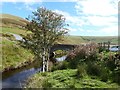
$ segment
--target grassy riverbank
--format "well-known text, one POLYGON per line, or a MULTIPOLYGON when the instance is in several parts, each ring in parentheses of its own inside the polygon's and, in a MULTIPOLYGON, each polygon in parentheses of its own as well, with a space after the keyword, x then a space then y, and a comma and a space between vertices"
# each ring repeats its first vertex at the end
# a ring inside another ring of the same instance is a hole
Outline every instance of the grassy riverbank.
POLYGON ((111 81, 105 82, 99 80, 101 79, 96 79, 89 77, 91 76, 86 75, 82 78, 78 78, 77 75, 77 70, 75 69, 68 69, 64 70, 58 70, 53 72, 39 73, 35 74, 33 77, 29 79, 27 84, 26 87, 29 88, 48 88, 46 87, 53 88, 118 88, 118 85, 114 83, 109 82, 111 81))
POLYGON ((2 46, 1 44, 2 52, 2 67, 1 65, 0 70, 3 70, 5 68, 14 67, 23 65, 21 64, 24 63, 26 61, 31 61, 33 57, 33 56, 30 51, 26 50, 19 45, 18 46, 18 42, 16 41, 12 41, 8 39, 5 37, 3 37, 2 40, 2 46))
POLYGON ((18 41, 16 41, 14 36, 12 34, 24 35, 26 34, 26 30, 25 30, 21 28, 19 28, 19 24, 20 25, 25 23, 24 19, 16 17, 17 16, 13 16, 8 14, 3 14, 1 19, 3 20, 0 25, 1 26, 0 29, 1 33, 0 31, 0 39, 1 37, 0 44, 0 48, 1 48, 0 52, 2 56, 2 66, 1 64, 0 69, 1 71, 5 70, 5 67, 8 71, 10 67, 11 68, 15 68, 19 66, 20 68, 23 64, 23 63, 28 61, 28 62, 32 60, 33 60, 33 54, 29 51, 23 48, 19 45, 18 41), (11 22, 11 20, 14 20, 14 22, 11 22), (18 21, 20 23, 15 23, 18 21))

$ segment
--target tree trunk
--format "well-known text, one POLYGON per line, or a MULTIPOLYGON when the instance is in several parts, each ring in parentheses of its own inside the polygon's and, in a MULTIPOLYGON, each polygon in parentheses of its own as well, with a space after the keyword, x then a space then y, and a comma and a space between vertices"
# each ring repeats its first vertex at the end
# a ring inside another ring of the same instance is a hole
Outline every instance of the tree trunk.
POLYGON ((48 71, 49 67, 48 69, 49 61, 49 51, 48 49, 47 56, 47 73, 48 71))
POLYGON ((47 56, 47 71, 49 71, 49 59, 50 49, 48 47, 47 56))
POLYGON ((49 62, 47 59, 47 71, 48 73, 48 68, 49 62))
POLYGON ((49 49, 44 48, 43 53, 43 72, 48 71, 48 67, 49 59, 49 49))
POLYGON ((45 47, 43 51, 43 57, 42 55, 43 59, 43 72, 45 72, 45 47))

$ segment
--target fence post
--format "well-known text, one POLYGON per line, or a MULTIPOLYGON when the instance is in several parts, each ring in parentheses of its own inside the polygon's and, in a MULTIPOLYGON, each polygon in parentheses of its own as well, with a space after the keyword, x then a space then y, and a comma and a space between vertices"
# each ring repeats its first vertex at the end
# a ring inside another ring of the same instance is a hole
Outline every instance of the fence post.
POLYGON ((101 47, 99 42, 98 45, 99 49, 101 47))
POLYGON ((108 41, 108 51, 110 47, 110 41, 108 41))
POLYGON ((103 48, 105 49, 105 41, 103 44, 103 48))
POLYGON ((100 46, 102 49, 102 43, 101 41, 100 46))

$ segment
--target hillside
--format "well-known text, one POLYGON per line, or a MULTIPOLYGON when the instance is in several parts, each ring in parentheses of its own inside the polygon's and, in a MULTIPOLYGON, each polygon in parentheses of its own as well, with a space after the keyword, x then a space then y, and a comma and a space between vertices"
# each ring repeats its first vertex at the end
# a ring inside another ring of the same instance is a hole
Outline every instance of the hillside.
POLYGON ((3 71, 4 71, 6 67, 6 70, 10 68, 10 67, 14 67, 12 68, 19 66, 17 65, 22 66, 22 62, 23 63, 26 61, 32 60, 33 56, 30 51, 27 50, 21 47, 17 41, 15 39, 11 33, 16 34, 25 34, 25 31, 23 27, 24 27, 27 21, 22 18, 15 16, 7 14, 0 14, 0 49, 1 47, 0 52, 2 56, 2 65, 0 65, 0 70, 3 71))
POLYGON ((118 37, 116 36, 75 36, 69 35, 71 36, 65 36, 63 41, 59 41, 59 43, 70 44, 77 44, 86 43, 93 42, 97 43, 106 42, 110 41, 112 45, 113 44, 118 44, 118 37))
POLYGON ((118 37, 116 36, 81 36, 82 39, 88 41, 97 42, 95 43, 104 42, 110 41, 112 45, 113 44, 118 44, 118 37))
POLYGON ((20 17, 8 14, 0 14, 0 26, 14 27, 23 27, 27 24, 25 23, 28 23, 28 21, 20 17))

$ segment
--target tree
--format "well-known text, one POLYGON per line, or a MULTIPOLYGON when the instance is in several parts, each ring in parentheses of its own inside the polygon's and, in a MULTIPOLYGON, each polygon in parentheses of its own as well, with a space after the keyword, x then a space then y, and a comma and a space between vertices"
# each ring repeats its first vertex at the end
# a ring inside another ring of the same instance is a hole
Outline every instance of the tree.
POLYGON ((68 25, 65 23, 65 19, 63 15, 59 14, 57 14, 57 13, 50 10, 48 10, 45 8, 38 8, 37 11, 33 12, 33 15, 26 19, 30 21, 29 22, 26 27, 27 30, 30 31, 26 36, 23 36, 24 42, 23 40, 22 45, 26 48, 31 50, 34 54, 36 59, 39 60, 44 60, 42 61, 43 63, 43 72, 48 71, 48 63, 49 59, 50 49, 56 42, 57 41, 61 39, 61 37, 65 35, 66 33, 67 35, 67 29, 64 27, 68 25))

